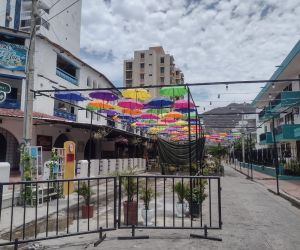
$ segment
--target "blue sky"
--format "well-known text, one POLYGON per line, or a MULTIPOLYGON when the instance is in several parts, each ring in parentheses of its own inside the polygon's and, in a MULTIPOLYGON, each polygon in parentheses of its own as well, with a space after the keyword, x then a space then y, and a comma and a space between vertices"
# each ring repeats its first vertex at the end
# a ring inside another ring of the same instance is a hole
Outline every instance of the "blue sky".
MULTIPOLYGON (((253 0, 249 1, 233 0, 224 0, 220 1, 210 0, 91 0, 83 2, 81 38, 81 57, 105 74, 117 85, 122 85, 122 74, 123 60, 133 57, 133 50, 146 49, 151 46, 162 45, 166 51, 174 56, 176 65, 184 71, 186 82, 223 81, 237 80, 268 79, 299 39, 300 24, 299 20, 300 12, 299 0, 253 0)), ((235 85, 226 90, 224 86, 193 88, 194 96, 201 108, 208 110, 213 107, 226 105, 232 102, 249 102, 254 98, 260 89, 261 85, 235 85), (208 104, 212 101, 212 105, 208 104)))

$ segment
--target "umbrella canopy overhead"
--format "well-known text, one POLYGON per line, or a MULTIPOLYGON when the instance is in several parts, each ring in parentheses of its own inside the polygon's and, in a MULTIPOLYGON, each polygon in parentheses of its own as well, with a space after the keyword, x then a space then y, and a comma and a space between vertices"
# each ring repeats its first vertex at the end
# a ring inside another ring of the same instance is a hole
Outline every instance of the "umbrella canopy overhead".
POLYGON ((180 100, 176 100, 174 104, 174 108, 177 109, 184 109, 193 108, 195 107, 194 103, 190 102, 187 101, 189 100, 181 99, 180 100))
POLYGON ((166 113, 164 116, 164 118, 175 118, 176 119, 184 117, 183 116, 183 114, 179 112, 168 112, 170 113, 166 113))
POLYGON ((78 92, 62 91, 58 91, 60 92, 55 92, 54 97, 62 100, 77 101, 84 101, 88 99, 86 98, 85 97, 81 95, 82 94, 78 92))
POLYGON ((88 109, 96 110, 105 109, 113 109, 113 105, 109 103, 102 100, 93 100, 89 102, 88 101, 87 108, 88 109))
POLYGON ((196 111, 196 108, 194 107, 189 109, 187 108, 185 108, 175 109, 175 111, 183 113, 194 112, 196 111))
POLYGON ((111 109, 102 109, 97 112, 102 113, 109 115, 107 116, 114 116, 118 114, 119 114, 119 112, 115 110, 111 109))
POLYGON ((122 93, 123 97, 128 98, 130 98, 143 101, 148 100, 151 96, 150 92, 148 90, 141 88, 136 88, 134 89, 128 89, 123 91, 122 93))
POLYGON ((107 101, 113 101, 118 99, 118 96, 111 91, 109 90, 100 90, 98 91, 94 91, 90 93, 89 94, 90 97, 95 99, 99 99, 107 101))
POLYGON ((151 113, 159 115, 162 114, 170 112, 170 108, 160 108, 162 109, 158 108, 152 108, 147 110, 146 109, 146 113, 151 113))
POLYGON ((138 109, 134 109, 125 108, 121 109, 121 112, 125 114, 134 115, 139 115, 143 112, 142 111, 138 109))
POLYGON ((140 118, 143 119, 159 119, 159 116, 157 114, 149 113, 144 113, 140 115, 140 118))
POLYGON ((132 122, 136 120, 136 118, 128 114, 120 114, 116 116, 122 120, 128 121, 132 121, 132 122))
POLYGON ((173 87, 162 87, 160 90, 160 95, 164 96, 175 97, 179 97, 185 95, 187 92, 187 88, 184 86, 175 86, 173 87))
POLYGON ((143 107, 143 103, 142 103, 138 101, 136 101, 132 99, 123 99, 119 101, 118 104, 119 107, 133 109, 142 109, 143 107))
POLYGON ((173 102, 170 98, 166 97, 156 97, 154 98, 153 98, 149 101, 146 103, 145 104, 145 108, 159 108, 168 107, 172 105, 173 103, 173 102))

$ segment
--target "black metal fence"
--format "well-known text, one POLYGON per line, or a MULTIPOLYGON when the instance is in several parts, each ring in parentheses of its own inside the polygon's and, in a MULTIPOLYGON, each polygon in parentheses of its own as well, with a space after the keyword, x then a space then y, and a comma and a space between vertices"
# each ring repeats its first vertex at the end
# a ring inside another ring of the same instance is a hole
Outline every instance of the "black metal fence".
POLYGON ((117 185, 115 177, 99 177, 97 178, 88 178, 64 180, 38 181, 30 181, 10 183, 0 183, 0 246, 13 245, 17 246, 20 244, 49 239, 79 235, 99 232, 101 234, 105 231, 115 230, 117 224, 116 217, 117 185))
POLYGON ((194 176, 163 176, 152 175, 150 176, 121 176, 119 180, 120 181, 119 190, 119 228, 131 228, 133 224, 137 228, 166 229, 222 229, 221 208, 221 194, 220 177, 194 176), (144 223, 139 223, 138 217, 142 217, 144 223), (141 209, 138 211, 138 206, 141 209))
MULTIPOLYGON (((277 147, 278 162, 282 166, 284 175, 300 176, 300 157, 299 152, 297 155, 297 148, 285 147, 277 147)), ((245 149, 245 162, 250 162, 254 164, 263 166, 274 167, 274 150, 271 146, 270 148, 256 149, 249 150, 245 149)), ((236 150, 234 153, 236 159, 241 162, 243 161, 242 152, 241 150, 236 150)))
MULTIPOLYGON (((220 177, 198 176, 178 176, 144 175, 137 176, 101 177, 64 180, 38 181, 26 181, 11 183, 0 183, 0 246, 15 245, 15 250, 20 245, 32 242, 71 236, 94 233, 99 233, 98 245, 106 236, 102 232, 125 228, 132 228, 133 237, 135 228, 164 229, 204 229, 206 239, 219 239, 207 236, 207 229, 222 229, 221 208, 221 194, 220 177)), ((198 235, 194 237, 204 237, 198 235)))

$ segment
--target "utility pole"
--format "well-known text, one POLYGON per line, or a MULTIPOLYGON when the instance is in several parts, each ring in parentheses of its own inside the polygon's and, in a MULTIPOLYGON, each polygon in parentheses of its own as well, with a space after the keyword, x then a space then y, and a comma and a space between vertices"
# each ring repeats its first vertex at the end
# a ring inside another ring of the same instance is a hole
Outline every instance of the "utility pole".
POLYGON ((242 154, 243 166, 245 166, 245 136, 244 121, 244 116, 242 113, 242 154))
POLYGON ((38 0, 32 0, 32 5, 31 24, 30 43, 28 52, 27 56, 26 79, 25 98, 24 115, 23 134, 23 138, 26 145, 26 146, 30 146, 32 138, 32 123, 33 103, 33 92, 30 90, 34 88, 34 66, 35 68, 34 61, 35 50, 36 34, 36 20, 38 16, 38 12, 37 7, 38 0))

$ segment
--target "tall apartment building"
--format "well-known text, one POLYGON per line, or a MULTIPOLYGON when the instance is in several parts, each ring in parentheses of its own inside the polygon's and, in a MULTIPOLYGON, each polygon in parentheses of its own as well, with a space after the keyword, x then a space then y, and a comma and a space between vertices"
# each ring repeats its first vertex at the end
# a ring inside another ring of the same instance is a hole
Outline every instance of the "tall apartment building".
MULTIPOLYGON (((46 37, 53 42, 61 46, 76 55, 79 55, 80 47, 80 34, 82 1, 77 2, 73 6, 74 0, 65 0, 61 1, 53 0, 39 0, 38 5, 38 12, 39 16, 37 19, 37 34, 40 34, 46 37), (67 9, 63 13, 59 14, 63 9, 67 9)), ((30 31, 31 8, 32 0, 0 0, 0 26, 17 30, 28 32, 30 31)))
MULTIPOLYGON (((161 85, 180 84, 184 84, 184 76, 180 69, 175 66, 174 59, 172 55, 165 53, 163 47, 160 46, 156 47, 151 47, 147 50, 134 51, 134 58, 130 60, 125 60, 124 63, 123 78, 124 86, 129 87, 142 87, 145 85, 161 85)), ((158 88, 154 88, 150 90, 152 97, 158 96, 159 90, 158 88)))

